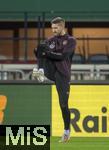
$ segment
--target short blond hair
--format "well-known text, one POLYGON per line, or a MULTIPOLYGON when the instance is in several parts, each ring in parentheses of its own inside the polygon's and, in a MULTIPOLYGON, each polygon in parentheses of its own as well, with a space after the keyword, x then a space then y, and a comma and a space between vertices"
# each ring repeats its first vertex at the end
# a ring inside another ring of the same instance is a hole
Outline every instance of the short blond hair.
POLYGON ((64 19, 60 17, 58 17, 54 18, 51 22, 51 24, 56 24, 61 23, 65 24, 65 20, 64 19))

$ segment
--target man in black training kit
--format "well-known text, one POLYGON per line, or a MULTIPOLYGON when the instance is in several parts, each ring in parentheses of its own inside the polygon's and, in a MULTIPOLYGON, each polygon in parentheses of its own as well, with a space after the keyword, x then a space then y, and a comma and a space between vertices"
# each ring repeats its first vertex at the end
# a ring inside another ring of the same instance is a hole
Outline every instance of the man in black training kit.
POLYGON ((43 82, 44 80, 44 76, 45 76, 49 79, 55 82, 57 91, 58 92, 60 108, 61 108, 63 120, 64 122, 64 133, 60 141, 61 142, 67 142, 70 138, 70 112, 68 106, 68 101, 70 89, 71 64, 73 55, 74 53, 76 42, 74 38, 75 37, 69 36, 71 35, 66 34, 65 29, 65 20, 60 17, 56 17, 58 18, 54 18, 51 22, 51 25, 54 36, 48 39, 38 46, 34 51, 38 61, 38 69, 36 68, 33 69, 33 75, 38 81, 43 82))

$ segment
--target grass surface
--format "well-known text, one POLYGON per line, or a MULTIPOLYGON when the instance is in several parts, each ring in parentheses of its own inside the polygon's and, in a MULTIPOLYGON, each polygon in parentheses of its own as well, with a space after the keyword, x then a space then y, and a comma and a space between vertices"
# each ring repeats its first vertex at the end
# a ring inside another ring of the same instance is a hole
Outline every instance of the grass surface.
MULTIPOLYGON (((86 137, 88 138, 81 137, 83 138, 73 137, 71 138, 69 142, 65 143, 61 143, 57 142, 61 139, 58 137, 51 137, 50 142, 50 150, 109 150, 109 137, 107 138, 99 138, 101 137, 97 138, 93 137, 94 138, 86 137)), ((35 149, 40 150, 45 150, 49 149, 45 147, 46 148, 42 147, 44 148, 39 147, 39 149, 37 145, 36 147, 34 146, 35 147, 29 146, 23 146, 25 147, 19 146, 21 147, 15 146, 10 147, 12 146, 3 146, 3 139, 4 138, 0 139, 0 150, 37 150, 35 149)))
POLYGON ((97 138, 93 137, 93 138, 88 137, 86 138, 83 137, 83 138, 72 137, 69 142, 65 143, 60 143, 58 142, 60 138, 58 137, 51 137, 51 146, 50 150, 109 150, 109 138, 100 138, 102 137, 97 138))

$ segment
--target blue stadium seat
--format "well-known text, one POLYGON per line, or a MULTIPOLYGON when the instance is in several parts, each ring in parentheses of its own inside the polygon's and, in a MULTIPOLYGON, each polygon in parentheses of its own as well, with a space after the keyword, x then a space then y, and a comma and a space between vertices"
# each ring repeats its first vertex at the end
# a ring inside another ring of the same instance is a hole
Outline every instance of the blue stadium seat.
POLYGON ((85 62, 85 57, 83 55, 79 54, 74 54, 73 58, 72 59, 72 63, 75 64, 84 64, 85 62))
POLYGON ((105 54, 92 54, 94 55, 90 55, 88 58, 87 62, 91 64, 109 64, 109 56, 105 54))

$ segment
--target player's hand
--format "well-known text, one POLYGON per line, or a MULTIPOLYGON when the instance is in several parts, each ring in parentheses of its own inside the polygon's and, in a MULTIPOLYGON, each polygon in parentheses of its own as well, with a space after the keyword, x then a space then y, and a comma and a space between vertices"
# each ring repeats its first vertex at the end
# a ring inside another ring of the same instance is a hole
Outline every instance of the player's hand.
POLYGON ((32 75, 34 79, 36 79, 40 82, 44 82, 45 78, 44 74, 44 70, 40 68, 39 71, 36 67, 35 69, 34 67, 32 75))

